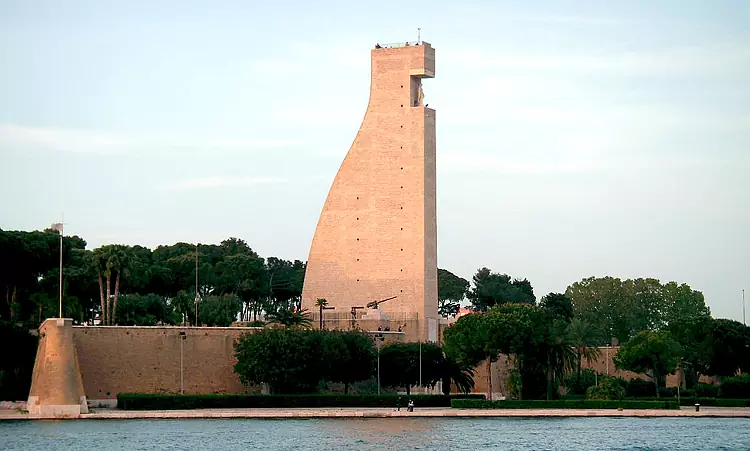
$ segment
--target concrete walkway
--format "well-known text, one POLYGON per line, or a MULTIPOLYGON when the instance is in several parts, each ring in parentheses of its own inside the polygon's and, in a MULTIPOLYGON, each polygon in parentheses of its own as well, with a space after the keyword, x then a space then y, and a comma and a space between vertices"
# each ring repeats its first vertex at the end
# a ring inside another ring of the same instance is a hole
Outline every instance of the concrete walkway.
MULTIPOLYGON (((239 409, 158 410, 154 411, 128 411, 113 409, 93 409, 91 413, 81 415, 79 419, 167 419, 190 418, 382 418, 402 417, 421 418, 446 417, 465 418, 488 417, 666 417, 708 417, 731 418, 750 418, 750 408, 724 408, 702 407, 700 412, 695 412, 693 408, 684 407, 680 410, 624 410, 620 411, 612 409, 464 409, 438 408, 419 408, 412 412, 408 412, 403 408, 400 412, 390 408, 329 408, 239 409)), ((0 410, 0 420, 28 420, 37 418, 20 410, 0 410)))

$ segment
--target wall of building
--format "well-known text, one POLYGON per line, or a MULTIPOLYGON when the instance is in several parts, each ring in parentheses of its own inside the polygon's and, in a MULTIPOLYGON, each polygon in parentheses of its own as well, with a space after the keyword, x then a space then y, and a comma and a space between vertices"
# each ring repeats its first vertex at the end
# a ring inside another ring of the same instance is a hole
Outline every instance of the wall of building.
POLYGON ((234 372, 234 344, 241 334, 251 332, 249 328, 220 328, 134 327, 73 327, 73 339, 75 344, 85 392, 90 401, 116 398, 118 393, 181 393, 181 376, 184 394, 203 394, 222 393, 235 394, 259 392, 259 387, 245 387, 234 372))

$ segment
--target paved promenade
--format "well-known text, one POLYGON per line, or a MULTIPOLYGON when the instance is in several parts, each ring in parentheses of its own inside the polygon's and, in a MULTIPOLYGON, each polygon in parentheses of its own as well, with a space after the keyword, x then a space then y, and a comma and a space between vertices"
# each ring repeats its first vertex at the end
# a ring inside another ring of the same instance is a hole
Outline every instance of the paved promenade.
MULTIPOLYGON (((400 417, 423 418, 445 417, 464 418, 491 417, 669 417, 709 417, 732 418, 750 418, 750 408, 724 408, 702 407, 699 413, 692 408, 684 407, 680 410, 633 410, 593 409, 485 409, 418 408, 413 412, 407 412, 404 408, 400 411, 390 408, 331 408, 235 409, 157 410, 159 411, 128 411, 112 409, 92 409, 91 413, 82 415, 79 419, 166 419, 189 418, 370 418, 396 418, 400 417)), ((27 413, 18 410, 0 409, 0 420, 27 420, 35 418, 27 413)))

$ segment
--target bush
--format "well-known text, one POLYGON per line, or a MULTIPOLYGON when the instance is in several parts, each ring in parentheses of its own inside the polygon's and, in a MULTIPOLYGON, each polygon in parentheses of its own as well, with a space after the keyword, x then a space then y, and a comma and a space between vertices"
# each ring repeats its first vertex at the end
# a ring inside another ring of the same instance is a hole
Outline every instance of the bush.
POLYGON ((626 393, 627 397, 655 397, 655 389, 653 381, 638 379, 634 378, 627 382, 626 393))
POLYGON ((719 397, 724 398, 750 398, 750 374, 743 374, 738 376, 723 379, 719 391, 719 397))
POLYGON ((411 396, 389 395, 322 395, 316 394, 304 395, 188 395, 148 394, 134 394, 122 393, 117 396, 117 405, 119 409, 128 410, 165 410, 188 409, 221 408, 307 408, 340 407, 396 407, 399 398, 401 398, 401 406, 405 407, 408 399, 413 400, 416 407, 451 407, 451 399, 462 399, 483 400, 486 396, 478 394, 445 396, 446 395, 415 395, 411 396))
POLYGON ((3 353, 0 359, 0 400, 15 401, 24 400, 28 398, 39 339, 38 336, 31 335, 27 329, 7 323, 0 323, 0 343, 4 343, 3 353))
POLYGON ((702 406, 721 407, 750 407, 750 399, 734 399, 712 398, 680 398, 680 406, 693 406, 696 402, 702 406))
POLYGON ((601 379, 601 375, 597 376, 597 373, 591 369, 583 369, 581 373, 580 380, 578 378, 577 373, 573 372, 563 381, 563 384, 566 388, 568 394, 579 395, 585 395, 588 388, 592 386, 596 385, 597 377, 601 379))
POLYGON ((625 397, 625 390, 615 378, 604 377, 601 381, 598 386, 592 386, 587 389, 586 397, 591 400, 619 400, 625 397))
POLYGON ((674 400, 587 400, 569 399, 553 400, 549 401, 541 400, 505 400, 495 401, 468 399, 453 399, 451 402, 451 408, 496 409, 616 409, 620 408, 627 409, 679 409, 678 403, 674 400))
POLYGON ((322 381, 342 382, 347 385, 357 381, 369 379, 374 371, 377 354, 371 339, 365 334, 353 331, 327 331, 273 328, 243 335, 235 345, 235 355, 237 359, 235 370, 244 384, 268 383, 274 394, 287 393, 314 393, 322 381))

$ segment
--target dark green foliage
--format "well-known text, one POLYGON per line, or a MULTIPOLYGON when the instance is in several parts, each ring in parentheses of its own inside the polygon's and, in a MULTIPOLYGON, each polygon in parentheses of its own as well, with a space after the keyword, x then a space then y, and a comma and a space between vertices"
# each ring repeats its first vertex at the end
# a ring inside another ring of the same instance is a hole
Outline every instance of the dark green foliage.
POLYGON ((163 297, 153 294, 145 295, 133 294, 121 295, 118 304, 117 324, 124 326, 154 326, 161 323, 166 324, 170 323, 169 307, 163 297))
POLYGON ((680 406, 693 406, 696 402, 702 406, 721 407, 730 407, 734 408, 739 407, 750 407, 750 399, 735 399, 713 398, 703 398, 681 397, 680 402, 680 406))
POLYGON ((237 316, 241 309, 242 304, 240 298, 234 294, 226 294, 219 296, 207 296, 200 301, 198 307, 199 325, 227 327, 237 320, 237 316))
POLYGON ((655 392, 659 396, 658 390, 667 374, 673 373, 676 369, 680 359, 682 349, 668 331, 660 332, 643 331, 639 333, 621 347, 613 359, 617 368, 645 374, 652 378, 655 392))
POLYGON ((357 331, 332 331, 325 333, 324 341, 325 357, 329 365, 327 372, 327 381, 345 383, 345 394, 347 394, 349 386, 353 383, 366 380, 372 376, 376 358, 376 351, 369 336, 357 331))
POLYGON ((469 393, 473 388, 475 384, 473 379, 474 373, 474 369, 460 364, 448 356, 444 356, 442 374, 442 387, 444 395, 449 395, 452 388, 453 383, 459 391, 463 393, 469 393))
POLYGON ((615 378, 605 377, 601 379, 598 385, 591 386, 586 391, 586 398, 592 400, 622 400, 625 396, 625 390, 619 382, 615 378))
MULTIPOLYGON (((585 395, 588 388, 596 385, 597 375, 595 371, 591 369, 583 369, 580 375, 580 379, 576 373, 568 375, 563 382, 568 394, 585 395)), ((603 376, 599 376, 600 380, 603 376)))
POLYGON ((369 379, 373 373, 376 355, 373 343, 367 335, 357 332, 324 331, 314 330, 273 328, 243 335, 235 346, 236 363, 235 370, 244 384, 268 383, 274 393, 310 393, 316 391, 321 381, 331 381, 349 384, 357 381, 369 379))
POLYGON ((620 409, 680 409, 676 400, 600 400, 576 399, 564 399, 547 401, 545 400, 505 400, 495 401, 464 399, 455 399, 451 401, 451 408, 478 409, 620 409))
POLYGON ((694 318, 710 316, 702 293, 691 289, 687 284, 679 285, 673 281, 663 285, 659 280, 650 278, 644 279, 625 280, 609 277, 597 278, 591 277, 575 283, 568 287, 565 294, 573 301, 575 316, 599 328, 602 345, 610 343, 613 338, 622 344, 639 332, 645 330, 660 330, 675 322, 694 318))
POLYGON ((545 312, 546 312, 552 316, 558 317, 569 322, 574 317, 572 300, 564 294, 560 293, 550 293, 547 295, 543 296, 538 306, 545 312))
POLYGON ((626 395, 629 397, 633 397, 637 398, 644 397, 654 397, 654 383, 651 381, 640 379, 634 378, 627 382, 626 391, 626 395))
POLYGON ((305 309, 300 309, 283 307, 275 311, 271 311, 267 312, 266 317, 269 323, 278 324, 288 328, 295 327, 308 327, 311 325, 312 321, 308 311, 305 309))
POLYGON ((467 280, 457 276, 449 271, 442 269, 438 269, 438 314, 445 317, 454 316, 457 314, 460 308, 460 303, 464 298, 469 287, 469 283, 467 280))
MULTIPOLYGON (((404 404, 408 399, 398 395, 325 395, 313 394, 291 395, 179 395, 157 394, 133 394, 121 393, 117 395, 119 409, 128 410, 166 410, 216 408, 304 408, 343 407, 388 407, 395 408, 399 397, 404 404)), ((416 408, 425 407, 450 407, 452 399, 484 399, 484 395, 414 395, 407 398, 413 400, 416 408)))
POLYGON ((2 344, 0 352, 0 400, 14 401, 27 400, 29 393, 31 380, 38 343, 38 337, 30 334, 28 329, 11 325, 7 323, 0 323, 0 340, 2 344))
POLYGON ((513 304, 505 304, 498 307, 494 307, 484 313, 475 313, 463 316, 444 331, 445 353, 461 365, 476 366, 485 359, 495 360, 499 354, 513 355, 518 369, 520 394, 525 399, 547 396, 552 371, 547 371, 556 368, 565 368, 570 365, 558 361, 558 357, 565 360, 565 352, 552 352, 566 346, 559 342, 552 326, 554 322, 552 318, 535 305, 513 304))
POLYGON ((473 278, 474 287, 467 292, 467 297, 472 303, 474 310, 479 311, 486 311, 492 307, 507 303, 534 304, 536 300, 531 283, 526 279, 512 279, 506 274, 492 273, 490 269, 486 268, 482 268, 477 271, 473 278))
MULTIPOLYGON (((76 236, 65 236, 63 242, 63 314, 78 323, 86 321, 92 324, 95 318, 106 324, 151 324, 160 322, 175 324, 194 324, 196 289, 200 302, 207 302, 205 319, 199 307, 200 322, 213 325, 230 324, 238 314, 242 321, 256 320, 259 312, 299 307, 305 266, 301 261, 288 261, 272 257, 266 261, 251 249, 242 239, 230 238, 218 244, 198 244, 198 284, 196 288, 196 244, 184 243, 158 247, 152 251, 142 246, 105 245, 91 251, 85 249, 86 241, 76 236), (131 298, 125 318, 121 319, 123 296, 152 295, 162 297, 167 311, 163 314, 152 299, 131 298), (211 296, 232 295, 239 299, 239 306, 234 313, 236 302, 221 302, 213 309, 211 296), (103 310, 110 310, 109 320, 103 310)), ((59 276, 59 234, 52 230, 28 232, 0 230, 0 316, 0 321, 10 321, 36 328, 45 318, 58 316, 59 276)))
POLYGON ((750 327, 736 321, 725 319, 714 319, 712 328, 710 333, 705 375, 734 376, 739 370, 745 373, 750 372, 750 327))
POLYGON ((726 378, 722 380, 719 390, 719 396, 722 398, 750 398, 750 374, 746 373, 735 377, 726 378))
POLYGON ((410 386, 420 385, 420 347, 421 349, 421 375, 422 386, 432 387, 442 378, 444 369, 442 348, 432 343, 392 343, 383 347, 380 352, 380 362, 381 386, 402 387, 410 394, 410 386))
POLYGON ((719 392, 719 387, 714 384, 710 383, 699 383, 694 386, 694 391, 697 397, 712 398, 717 397, 719 392))

